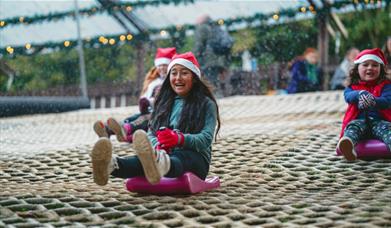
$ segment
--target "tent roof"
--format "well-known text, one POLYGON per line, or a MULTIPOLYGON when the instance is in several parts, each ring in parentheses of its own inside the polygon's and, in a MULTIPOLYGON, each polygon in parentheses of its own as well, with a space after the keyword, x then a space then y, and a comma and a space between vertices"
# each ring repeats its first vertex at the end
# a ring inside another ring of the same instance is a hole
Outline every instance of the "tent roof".
MULTIPOLYGON (((207 13, 214 20, 247 16, 251 16, 260 13, 266 14, 276 12, 281 9, 297 7, 308 4, 306 1, 298 0, 284 0, 280 1, 266 0, 213 0, 209 1, 203 0, 194 0, 194 3, 161 5, 157 6, 134 7, 133 14, 150 28, 155 28, 159 29, 174 25, 195 24, 198 17, 207 13)), ((60 42, 66 40, 75 40, 77 37, 77 29, 75 21, 73 17, 67 17, 59 20, 45 21, 41 23, 10 25, 0 30, 0 48, 11 46, 23 46, 28 43, 33 44, 43 44, 49 42, 60 42)), ((55 0, 51 1, 41 0, 2 0, 0 3, 0 14, 2 19, 24 16, 42 15, 73 10, 75 5, 74 1, 66 0, 55 0)), ((81 16, 81 35, 83 39, 93 38, 101 35, 106 36, 122 34, 126 34, 126 31, 115 18, 107 13, 102 13, 89 16, 81 16)), ((100 3, 95 0, 78 0, 79 9, 83 9, 95 6, 99 7, 100 3)), ((136 28, 130 25, 132 34, 138 34, 136 28)), ((133 2, 123 0, 121 2, 133 2)))

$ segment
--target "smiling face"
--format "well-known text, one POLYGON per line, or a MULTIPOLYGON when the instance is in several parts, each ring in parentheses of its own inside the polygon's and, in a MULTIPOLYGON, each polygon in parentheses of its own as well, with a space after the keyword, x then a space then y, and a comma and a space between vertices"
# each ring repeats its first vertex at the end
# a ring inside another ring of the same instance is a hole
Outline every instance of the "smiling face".
POLYGON ((175 93, 182 97, 187 96, 190 91, 191 91, 193 84, 193 73, 187 68, 181 65, 177 64, 176 64, 171 68, 169 78, 170 76, 170 84, 175 93))
POLYGON ((159 75, 161 78, 165 78, 166 74, 167 74, 167 70, 168 66, 167 64, 161 64, 157 66, 157 70, 159 75))
POLYGON ((358 67, 358 72, 361 80, 364 81, 371 81, 375 80, 379 78, 380 74, 381 67, 380 64, 375 61, 371 60, 368 60, 364 62, 359 64, 358 67))

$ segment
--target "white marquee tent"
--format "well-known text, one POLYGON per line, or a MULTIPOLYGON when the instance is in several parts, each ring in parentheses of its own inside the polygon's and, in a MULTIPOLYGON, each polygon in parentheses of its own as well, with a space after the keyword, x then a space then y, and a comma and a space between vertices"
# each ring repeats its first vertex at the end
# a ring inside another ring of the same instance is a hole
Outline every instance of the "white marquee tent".
MULTIPOLYGON (((194 0, 194 3, 164 4, 156 6, 135 7, 132 13, 148 28, 153 28, 158 29, 174 25, 195 24, 197 18, 201 15, 208 14, 214 20, 247 16, 251 16, 257 13, 261 13, 266 14, 276 12, 282 9, 295 8, 308 5, 308 2, 303 0, 282 0, 278 1, 270 0, 194 0)), ((60 42, 66 40, 75 40, 77 37, 77 29, 74 17, 70 16, 60 20, 44 21, 39 23, 10 25, 0 29, 0 48, 4 48, 8 46, 23 46, 28 43, 37 45, 49 42, 60 42)), ((0 21, 8 18, 34 16, 73 10, 75 7, 75 0, 0 0, 0 21)), ((87 39, 95 37, 122 34, 127 32, 116 19, 106 12, 103 13, 80 17, 81 37, 87 39)), ((78 0, 79 10, 95 6, 99 7, 100 3, 95 0, 78 0)), ((127 26, 132 29, 132 33, 137 34, 138 32, 133 25, 129 24, 127 26)), ((123 0, 120 2, 126 2, 131 3, 136 1, 127 1, 123 0)))

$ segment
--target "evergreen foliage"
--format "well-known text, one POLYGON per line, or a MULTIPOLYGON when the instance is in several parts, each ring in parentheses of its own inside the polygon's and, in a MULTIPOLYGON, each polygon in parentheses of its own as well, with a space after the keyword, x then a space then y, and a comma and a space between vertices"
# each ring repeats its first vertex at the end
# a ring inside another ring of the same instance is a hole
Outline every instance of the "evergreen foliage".
MULTIPOLYGON (((257 58, 259 64, 268 64, 276 61, 281 62, 288 62, 296 56, 301 54, 306 47, 317 47, 317 27, 316 20, 310 19, 269 26, 263 24, 257 27, 248 28, 230 33, 235 37, 235 43, 232 50, 233 65, 240 65, 240 55, 245 50, 249 50, 253 56, 257 58)), ((3 56, 4 60, 18 73, 12 85, 11 91, 19 91, 40 90, 57 86, 77 85, 79 81, 79 74, 78 57, 76 49, 64 49, 59 51, 50 53, 30 56, 18 55, 10 57, 3 56)), ((136 46, 126 43, 122 45, 111 46, 107 45, 99 48, 92 47, 84 49, 85 55, 88 86, 100 82, 120 82, 136 80, 136 46)), ((354 46, 360 49, 375 47, 383 47, 386 37, 390 35, 391 27, 389 12, 390 12, 390 4, 386 8, 352 12, 339 15, 349 34, 348 39, 341 39, 340 57, 334 55, 334 39, 330 37, 330 58, 341 58, 347 49, 354 46)), ((179 52, 191 51, 194 43, 193 36, 186 37, 183 31, 177 31, 171 39, 157 40, 147 44, 145 64, 145 71, 153 65, 154 52, 157 46, 162 47, 175 46, 179 52)), ((5 92, 7 76, 0 74, 0 92, 5 92)))

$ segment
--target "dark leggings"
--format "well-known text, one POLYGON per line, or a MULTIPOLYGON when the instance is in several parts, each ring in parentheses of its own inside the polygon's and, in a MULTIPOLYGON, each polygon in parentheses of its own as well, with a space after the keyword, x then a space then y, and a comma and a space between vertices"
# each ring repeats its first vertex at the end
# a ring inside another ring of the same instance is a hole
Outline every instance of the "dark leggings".
POLYGON ((122 122, 127 123, 129 123, 131 126, 131 130, 130 134, 132 134, 137 130, 141 129, 145 131, 148 131, 148 128, 149 118, 147 118, 144 120, 136 124, 136 120, 141 117, 141 118, 143 117, 141 113, 137 113, 127 118, 122 122))
POLYGON ((130 123, 134 121, 141 116, 141 113, 137 113, 127 118, 122 122, 126 123, 130 123))
POLYGON ((357 144, 360 140, 368 138, 374 138, 383 141, 391 151, 391 122, 383 120, 378 120, 370 119, 367 121, 363 119, 357 119, 350 122, 345 129, 344 136, 348 137, 352 140, 354 144, 357 144))
POLYGON ((147 132, 148 130, 149 123, 149 119, 147 119, 143 121, 139 124, 138 125, 133 123, 130 123, 132 127, 131 130, 132 128, 131 134, 132 134, 137 130, 141 129, 147 132))
MULTIPOLYGON (((208 173, 209 169, 209 164, 200 153, 188 150, 178 150, 170 154, 170 158, 171 164, 169 172, 164 177, 178 177, 182 175, 186 172, 192 172, 200 178, 205 179, 208 173)), ((122 178, 129 178, 137 176, 144 176, 144 172, 140 161, 137 156, 128 156, 130 157, 117 158, 119 169, 115 169, 111 174, 112 176, 122 178)))

